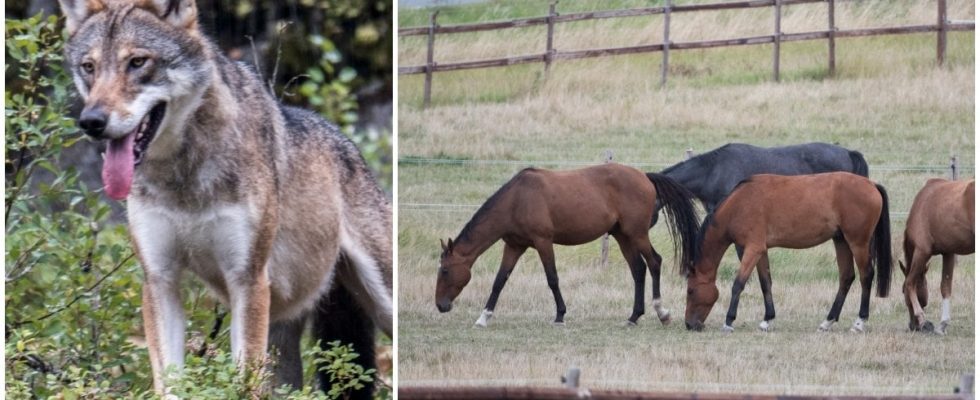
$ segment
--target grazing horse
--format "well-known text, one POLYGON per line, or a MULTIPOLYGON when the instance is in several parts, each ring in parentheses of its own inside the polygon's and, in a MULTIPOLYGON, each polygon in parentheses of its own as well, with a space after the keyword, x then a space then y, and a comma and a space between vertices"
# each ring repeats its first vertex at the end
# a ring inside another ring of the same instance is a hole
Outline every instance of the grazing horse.
POLYGON ((660 172, 689 189, 703 204, 709 215, 727 195, 741 182, 756 174, 801 175, 838 171, 849 172, 868 177, 868 166, 862 153, 827 143, 811 143, 779 147, 765 148, 739 143, 731 143, 671 166, 660 172))
POLYGON ((909 214, 904 235, 904 255, 905 263, 900 265, 906 277, 903 287, 904 296, 910 317, 909 328, 913 331, 934 331, 945 335, 950 319, 950 297, 955 255, 974 254, 975 239, 974 226, 975 217, 974 210, 975 189, 974 180, 966 181, 950 181, 942 179, 930 179, 916 196, 909 214), (942 318, 939 328, 934 328, 932 323, 926 320, 923 309, 927 305, 928 295, 926 280, 927 262, 934 255, 942 255, 943 261, 942 279, 940 289, 942 297, 942 318))
POLYGON ((739 185, 702 224, 698 250, 694 267, 688 277, 688 294, 685 320, 688 329, 701 330, 706 318, 718 297, 718 290, 715 282, 719 265, 724 253, 732 243, 744 247, 744 254, 732 290, 731 301, 723 331, 733 332, 732 324, 736 317, 739 296, 754 266, 758 265, 765 307, 765 315, 759 329, 770 331, 775 314, 772 298, 768 254, 767 249, 774 247, 799 249, 812 247, 832 239, 835 245, 840 276, 838 293, 827 318, 818 329, 826 332, 837 319, 854 278, 854 263, 858 268, 862 290, 859 316, 851 329, 862 333, 868 316, 874 270, 877 266, 878 296, 888 296, 891 272, 891 257, 887 193, 884 188, 861 176, 842 172, 798 176, 756 175, 739 185))
POLYGON ((555 324, 562 324, 566 308, 559 289, 553 245, 579 245, 594 240, 608 232, 616 239, 631 270, 635 291, 633 312, 629 319, 631 325, 644 313, 645 268, 649 268, 652 277, 653 305, 662 323, 666 325, 670 320, 669 312, 661 305, 660 282, 661 257, 652 247, 648 234, 656 199, 662 201, 666 207, 676 251, 678 239, 681 243, 681 272, 693 263, 698 225, 690 192, 661 174, 646 174, 628 166, 612 163, 576 170, 557 171, 529 168, 521 171, 486 201, 465 226, 456 239, 443 243, 436 288, 436 306, 441 313, 450 311, 453 301, 471 279, 471 268, 476 259, 501 238, 505 244, 502 260, 487 303, 476 324, 484 328, 492 315, 500 293, 519 258, 530 246, 537 250, 556 304, 555 324))

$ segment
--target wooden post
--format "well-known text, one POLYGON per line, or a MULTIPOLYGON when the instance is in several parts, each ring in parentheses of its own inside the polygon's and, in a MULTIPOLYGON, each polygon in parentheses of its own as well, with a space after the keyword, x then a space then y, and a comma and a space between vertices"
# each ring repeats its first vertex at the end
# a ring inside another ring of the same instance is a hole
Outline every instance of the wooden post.
POLYGON ((774 14, 773 59, 773 80, 779 83, 780 55, 781 27, 781 0, 774 0, 774 14))
POLYGON ((669 31, 672 1, 670 0, 665 0, 664 15, 663 51, 662 52, 661 81, 660 87, 663 88, 666 86, 669 63, 669 54, 670 46, 669 31))
POLYGON ((557 0, 554 0, 549 5, 549 12, 547 20, 548 25, 547 28, 547 36, 545 60, 545 73, 547 74, 550 69, 550 67, 554 53, 553 43, 554 25, 554 20, 557 15, 556 10, 557 0))
MULTIPOLYGON (((601 268, 605 268, 608 264, 609 242, 609 234, 607 233, 603 235, 601 245, 601 258, 600 262, 601 268)), ((613 154, 611 150, 607 149, 606 154, 605 163, 609 163, 612 162, 613 154)))
POLYGON ((579 368, 573 366, 569 368, 565 375, 562 378, 562 382, 566 388, 573 389, 578 389, 580 384, 580 376, 581 372, 579 368))
POLYGON ((945 60, 947 29, 947 20, 946 15, 947 11, 946 4, 946 0, 938 0, 937 26, 938 30, 937 47, 937 62, 939 66, 943 65, 945 60))
POLYGON ((437 26, 436 19, 439 11, 436 11, 430 14, 428 35, 427 54, 427 60, 425 74, 423 108, 424 109, 429 107, 431 98, 431 87, 434 64, 434 48, 435 30, 437 26))
POLYGON ((957 157, 958 156, 954 155, 951 157, 951 161, 950 168, 951 172, 950 174, 951 180, 957 180, 958 178, 958 172, 957 157))
POLYGON ((836 72, 835 45, 836 28, 835 23, 835 0, 828 0, 828 18, 829 22, 828 27, 828 60, 829 76, 834 76, 836 72))

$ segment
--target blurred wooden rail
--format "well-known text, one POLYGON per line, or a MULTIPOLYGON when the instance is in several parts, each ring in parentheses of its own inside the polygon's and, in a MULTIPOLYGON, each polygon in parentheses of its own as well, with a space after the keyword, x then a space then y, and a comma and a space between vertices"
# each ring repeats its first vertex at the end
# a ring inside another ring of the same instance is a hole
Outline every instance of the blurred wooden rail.
POLYGON ((443 26, 437 24, 438 11, 431 14, 429 26, 398 29, 400 36, 428 35, 426 65, 399 66, 399 75, 426 74, 423 104, 427 107, 431 99, 432 73, 496 67, 532 63, 545 63, 546 71, 553 61, 656 52, 664 52, 665 56, 661 68, 661 86, 666 84, 668 65, 666 54, 671 50, 685 50, 773 43, 773 80, 779 81, 780 42, 828 39, 828 69, 830 75, 834 75, 836 68, 836 38, 937 32, 937 62, 940 66, 945 61, 947 31, 975 31, 975 21, 950 21, 946 14, 946 0, 938 0, 936 24, 840 30, 835 25, 835 3, 839 0, 755 0, 707 4, 673 5, 667 0, 666 6, 616 10, 610 10, 560 15, 555 11, 557 2, 551 2, 548 16, 493 22, 443 26), (664 42, 639 46, 563 51, 554 50, 554 23, 601 19, 643 16, 665 14, 664 42), (533 26, 548 25, 545 52, 518 56, 440 64, 434 61, 435 37, 439 34, 486 31, 533 26), (728 39, 686 42, 673 42, 669 40, 670 14, 680 12, 757 8, 774 6, 774 29, 772 35, 728 39), (781 18, 783 6, 808 3, 828 3, 828 30, 794 33, 782 33, 781 18))
POLYGON ((640 392, 617 390, 592 390, 560 388, 506 387, 398 387, 398 400, 436 400, 451 399, 490 400, 505 399, 522 400, 526 399, 555 400, 577 399, 640 400, 964 400, 967 396, 957 395, 909 396, 894 395, 888 396, 840 396, 766 395, 691 393, 668 393, 640 392))

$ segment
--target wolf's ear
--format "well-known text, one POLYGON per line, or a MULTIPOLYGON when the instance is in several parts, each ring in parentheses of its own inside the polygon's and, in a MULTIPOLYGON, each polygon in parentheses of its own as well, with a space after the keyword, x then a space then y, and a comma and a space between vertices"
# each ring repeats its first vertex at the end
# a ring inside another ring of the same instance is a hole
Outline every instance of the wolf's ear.
POLYGON ((196 0, 149 0, 144 3, 149 3, 160 18, 174 26, 190 30, 197 28, 198 12, 196 4, 196 0))
POLYGON ((100 0, 59 0, 59 4, 62 11, 66 18, 66 25, 69 35, 73 34, 89 16, 105 9, 105 4, 100 0))

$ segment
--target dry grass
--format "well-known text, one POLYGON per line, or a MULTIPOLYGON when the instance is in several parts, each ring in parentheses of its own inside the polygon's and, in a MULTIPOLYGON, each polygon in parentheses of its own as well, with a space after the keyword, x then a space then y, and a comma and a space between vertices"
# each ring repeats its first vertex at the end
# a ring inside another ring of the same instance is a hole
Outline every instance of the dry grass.
MULTIPOLYGON (((550 326, 555 307, 535 252, 527 252, 504 290, 489 330, 470 328, 485 303, 502 249, 496 244, 474 266, 473 279, 449 314, 438 314, 433 303, 439 239, 455 235, 475 209, 466 207, 452 210, 399 209, 399 384, 517 384, 558 385, 558 378, 571 364, 582 367, 585 387, 778 393, 949 393, 961 373, 974 370, 974 256, 962 257, 954 278, 953 325, 947 337, 910 334, 898 284, 903 276, 896 266, 892 297, 872 300, 870 334, 853 336, 845 331, 856 316, 860 288, 853 287, 839 325, 831 334, 816 334, 815 327, 825 317, 837 288, 837 273, 831 244, 807 250, 771 250, 777 331, 768 335, 754 331, 764 310, 755 280, 744 291, 734 336, 715 332, 722 322, 736 263, 733 250, 723 262, 719 279, 722 296, 707 322, 710 332, 688 333, 681 322, 685 285, 676 273, 673 257, 665 254, 664 299, 679 323, 662 328, 649 311, 636 329, 622 328, 632 304, 632 282, 614 243, 607 271, 598 267, 599 243, 557 249, 559 276, 569 311, 564 329, 550 326)), ((770 47, 764 46, 672 53, 671 88, 658 89, 659 54, 558 63, 545 81, 537 65, 435 75, 434 108, 420 111, 421 79, 402 76, 399 88, 399 157, 517 160, 548 167, 546 160, 601 161, 606 148, 625 163, 672 163, 680 160, 686 147, 703 152, 729 142, 780 145, 812 141, 834 142, 863 152, 871 165, 945 165, 952 153, 970 167, 974 162, 974 64, 972 32, 951 35, 948 67, 934 68, 935 35, 923 35, 839 40, 838 78, 826 79, 824 43, 784 44, 784 83, 768 84, 770 47)), ((399 165, 399 203, 479 204, 524 165, 399 165)), ((542 36, 527 29, 438 40, 439 60, 458 60, 519 54, 538 45, 542 36)), ((561 28, 558 42, 561 49, 636 44, 659 41, 658 21, 636 21, 610 25, 583 23, 561 28)), ((927 23, 934 21, 934 2, 843 3, 842 28, 927 23)), ((715 13, 684 24, 715 27, 710 30, 675 31, 679 40, 765 34, 771 25, 771 12, 715 13)), ((932 173, 872 170, 871 177, 888 187, 892 211, 907 211, 915 193, 932 173)), ((783 18, 788 32, 820 29, 825 17, 821 7, 792 7, 783 18)), ((938 320, 939 261, 934 259, 928 276, 932 303, 926 309, 931 320, 938 320)), ((951 19, 973 19, 972 2, 950 1, 951 19)), ((672 244, 661 225, 652 230, 654 247, 669 254, 672 244)), ((403 65, 418 62, 410 40, 400 40, 403 65)), ((896 255, 905 221, 895 218, 892 227, 896 255)))

